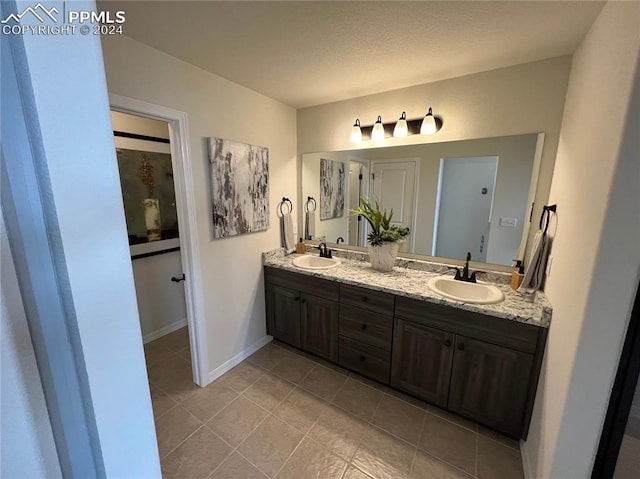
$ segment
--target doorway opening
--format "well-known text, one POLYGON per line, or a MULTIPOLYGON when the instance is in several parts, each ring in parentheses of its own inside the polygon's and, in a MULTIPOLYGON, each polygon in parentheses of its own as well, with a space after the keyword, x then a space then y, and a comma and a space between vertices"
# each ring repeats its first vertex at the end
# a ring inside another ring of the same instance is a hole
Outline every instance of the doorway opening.
POLYGON ((498 156, 481 157, 443 158, 440 162, 432 252, 432 256, 464 259, 469 251, 473 261, 486 262, 498 165, 498 156))

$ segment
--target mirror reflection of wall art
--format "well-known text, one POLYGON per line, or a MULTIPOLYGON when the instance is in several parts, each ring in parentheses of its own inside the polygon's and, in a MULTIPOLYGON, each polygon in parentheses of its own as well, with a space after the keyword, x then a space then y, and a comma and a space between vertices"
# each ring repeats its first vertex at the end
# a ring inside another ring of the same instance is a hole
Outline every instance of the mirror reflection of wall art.
POLYGON ((267 230, 269 226, 268 148, 245 144, 218 138, 209 138, 210 173, 211 177, 213 214, 214 238, 220 238, 254 232, 267 230))
POLYGON ((163 251, 179 246, 179 235, 170 147, 168 140, 160 139, 153 141, 115 136, 116 153, 120 177, 129 242, 132 255, 163 251))
POLYGON ((324 159, 320 159, 320 220, 325 220, 344 216, 345 188, 345 163, 341 162, 324 159))

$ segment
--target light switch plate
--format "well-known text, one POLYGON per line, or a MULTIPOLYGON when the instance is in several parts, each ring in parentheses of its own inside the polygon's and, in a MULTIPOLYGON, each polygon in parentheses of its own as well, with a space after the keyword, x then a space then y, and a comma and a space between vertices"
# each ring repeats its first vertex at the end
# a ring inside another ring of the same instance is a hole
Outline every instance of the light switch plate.
POLYGON ((517 224, 517 218, 510 218, 504 217, 499 219, 499 226, 502 227, 515 228, 517 224))

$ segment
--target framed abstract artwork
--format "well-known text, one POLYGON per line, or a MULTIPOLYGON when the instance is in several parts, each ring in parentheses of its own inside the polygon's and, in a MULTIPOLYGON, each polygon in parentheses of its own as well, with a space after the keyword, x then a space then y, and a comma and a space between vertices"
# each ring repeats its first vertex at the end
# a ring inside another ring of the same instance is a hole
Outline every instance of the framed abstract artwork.
POLYGON ((133 258, 175 250, 179 245, 179 233, 170 146, 167 140, 159 138, 152 140, 135 138, 136 135, 120 136, 115 132, 116 153, 121 183, 130 250, 133 258))
POLYGON ((268 148, 246 144, 219 138, 209 138, 209 153, 212 196, 213 232, 214 239, 267 230, 269 226, 269 155, 268 148))
POLYGON ((320 220, 325 220, 342 217, 344 216, 345 192, 345 163, 343 162, 324 159, 320 159, 320 220))

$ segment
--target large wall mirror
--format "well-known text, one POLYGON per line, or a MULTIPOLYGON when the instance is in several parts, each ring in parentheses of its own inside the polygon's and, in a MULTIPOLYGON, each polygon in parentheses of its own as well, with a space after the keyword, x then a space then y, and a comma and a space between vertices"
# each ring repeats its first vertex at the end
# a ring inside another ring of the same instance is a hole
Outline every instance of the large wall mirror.
POLYGON ((303 226, 306 239, 366 247, 367 223, 350 214, 350 210, 356 207, 361 196, 380 202, 382 207, 394 211, 393 222, 410 227, 411 233, 400 252, 443 258, 464 259, 467 252, 471 252, 473 261, 508 266, 515 257, 522 258, 529 232, 530 216, 536 190, 544 133, 519 135, 449 142, 302 154, 302 196, 303 226))

